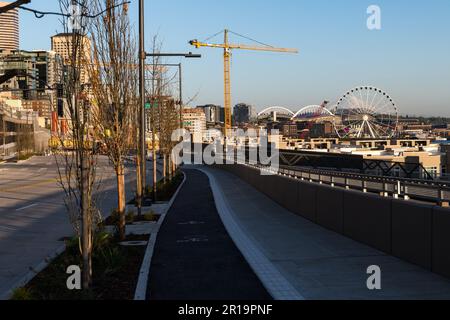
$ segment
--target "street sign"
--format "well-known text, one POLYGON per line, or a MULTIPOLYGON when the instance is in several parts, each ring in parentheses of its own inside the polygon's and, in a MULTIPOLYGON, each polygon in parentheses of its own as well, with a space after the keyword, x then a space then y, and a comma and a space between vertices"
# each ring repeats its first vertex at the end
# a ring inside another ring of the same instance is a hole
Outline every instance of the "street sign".
POLYGON ((149 102, 148 101, 145 105, 145 109, 148 110, 155 107, 156 108, 158 108, 158 102, 156 102, 153 104, 152 104, 149 102))

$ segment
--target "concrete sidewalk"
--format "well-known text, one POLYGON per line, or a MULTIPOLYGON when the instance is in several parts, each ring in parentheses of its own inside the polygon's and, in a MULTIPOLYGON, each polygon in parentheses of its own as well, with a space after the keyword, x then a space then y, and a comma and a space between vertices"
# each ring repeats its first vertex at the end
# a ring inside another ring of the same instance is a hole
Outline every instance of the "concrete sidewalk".
POLYGON ((338 234, 327 230, 311 222, 288 211, 235 176, 223 171, 203 166, 199 168, 209 175, 212 184, 216 185, 215 195, 220 194, 215 201, 223 201, 227 203, 216 203, 217 207, 224 205, 228 206, 231 217, 254 245, 296 290, 306 299, 450 299, 450 281, 414 265, 407 263, 338 234), (373 265, 379 266, 382 271, 382 290, 369 291, 367 287, 367 268, 373 265))

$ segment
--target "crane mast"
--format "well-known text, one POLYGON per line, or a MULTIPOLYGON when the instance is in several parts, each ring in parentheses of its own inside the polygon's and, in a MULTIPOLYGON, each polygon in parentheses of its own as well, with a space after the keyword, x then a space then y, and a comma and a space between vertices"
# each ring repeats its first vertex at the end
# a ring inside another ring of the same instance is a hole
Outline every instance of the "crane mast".
POLYGON ((231 129, 232 123, 231 100, 231 71, 230 69, 231 51, 228 47, 228 30, 225 30, 224 35, 224 42, 225 46, 224 51, 224 102, 225 118, 224 131, 224 135, 226 138, 229 131, 231 129))
POLYGON ((233 49, 249 50, 256 51, 281 52, 282 53, 298 53, 297 49, 280 48, 276 48, 271 46, 253 46, 238 44, 229 44, 229 30, 225 29, 224 32, 224 43, 220 44, 204 43, 197 40, 192 40, 188 43, 197 48, 203 47, 218 48, 223 48, 224 52, 224 101, 225 117, 224 134, 227 138, 230 131, 232 126, 231 95, 231 72, 230 67, 231 53, 233 49))

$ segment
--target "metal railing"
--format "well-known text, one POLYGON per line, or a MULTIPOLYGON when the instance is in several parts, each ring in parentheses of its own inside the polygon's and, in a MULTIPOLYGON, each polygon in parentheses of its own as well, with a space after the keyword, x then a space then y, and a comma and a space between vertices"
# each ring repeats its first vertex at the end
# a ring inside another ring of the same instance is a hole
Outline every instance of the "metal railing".
POLYGON ((289 177, 295 179, 337 187, 364 192, 376 193, 387 198, 391 196, 397 199, 411 200, 412 199, 421 201, 430 202, 443 206, 447 206, 450 202, 450 183, 426 180, 388 177, 326 170, 303 168, 296 167, 294 168, 283 166, 278 170, 259 165, 244 164, 259 170, 265 170, 278 175, 289 177))
POLYGON ((255 169, 268 171, 272 174, 276 174, 299 180, 326 185, 364 192, 378 194, 384 197, 392 197, 397 199, 414 200, 433 203, 442 206, 449 206, 450 200, 450 181, 442 181, 434 179, 424 179, 406 178, 365 173, 347 171, 330 168, 316 168, 286 165, 282 163, 279 169, 269 167, 259 164, 253 164, 248 161, 248 155, 244 153, 241 157, 236 153, 226 154, 218 153, 218 156, 222 158, 224 164, 235 163, 255 168, 255 169))
POLYGON ((27 110, 17 110, 11 107, 4 104, 0 103, 0 113, 4 116, 18 121, 25 122, 28 124, 32 124, 35 117, 36 117, 37 113, 33 111, 27 110))

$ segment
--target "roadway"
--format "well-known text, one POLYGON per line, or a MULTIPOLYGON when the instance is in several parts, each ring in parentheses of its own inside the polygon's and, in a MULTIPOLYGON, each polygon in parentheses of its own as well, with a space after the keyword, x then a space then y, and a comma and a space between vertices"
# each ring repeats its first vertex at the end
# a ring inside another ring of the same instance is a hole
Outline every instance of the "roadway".
MULTIPOLYGON (((72 236, 73 230, 64 203, 64 193, 58 183, 58 172, 55 157, 34 157, 22 163, 6 163, 0 164, 0 299, 4 298, 4 294, 28 272, 30 268, 37 265, 63 245, 62 238, 72 236)), ((116 181, 113 169, 109 166, 107 158, 99 158, 99 166, 96 173, 102 182, 98 193, 98 206, 105 217, 117 206, 116 187, 116 181)), ((136 189, 135 168, 131 165, 126 167, 126 182, 127 200, 132 197, 136 189)))

